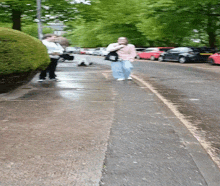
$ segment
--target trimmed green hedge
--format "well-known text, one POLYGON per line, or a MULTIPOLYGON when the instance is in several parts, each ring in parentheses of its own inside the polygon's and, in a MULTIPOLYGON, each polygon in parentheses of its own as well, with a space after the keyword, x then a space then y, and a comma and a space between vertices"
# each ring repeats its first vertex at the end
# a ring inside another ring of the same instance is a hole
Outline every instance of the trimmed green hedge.
POLYGON ((22 32, 7 28, 4 28, 0 27, 0 76, 2 75, 13 74, 17 74, 34 71, 43 69, 47 67, 50 62, 50 59, 46 48, 41 42, 41 41, 29 35, 22 32))

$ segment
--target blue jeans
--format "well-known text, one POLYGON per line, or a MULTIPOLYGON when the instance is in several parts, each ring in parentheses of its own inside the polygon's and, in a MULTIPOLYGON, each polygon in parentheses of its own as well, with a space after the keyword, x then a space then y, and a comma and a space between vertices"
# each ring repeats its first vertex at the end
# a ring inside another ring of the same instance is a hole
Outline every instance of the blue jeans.
POLYGON ((133 67, 133 66, 130 61, 126 60, 122 61, 112 62, 111 64, 112 74, 115 79, 122 78, 127 79, 130 75, 131 71, 133 67))

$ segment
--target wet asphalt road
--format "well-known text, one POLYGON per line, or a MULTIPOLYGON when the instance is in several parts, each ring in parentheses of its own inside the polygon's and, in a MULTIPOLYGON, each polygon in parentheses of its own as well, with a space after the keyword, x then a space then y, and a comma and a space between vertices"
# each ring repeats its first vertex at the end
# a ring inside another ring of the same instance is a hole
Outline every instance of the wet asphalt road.
POLYGON ((185 116, 192 126, 196 128, 194 136, 198 136, 203 142, 205 144, 209 146, 208 150, 212 152, 209 152, 215 156, 216 156, 219 166, 220 160, 220 98, 219 94, 220 90, 220 66, 211 66, 208 64, 190 64, 182 65, 174 63, 170 63, 148 62, 145 63, 141 62, 135 62, 135 68, 136 66, 135 73, 137 74, 147 81, 151 83, 157 91, 178 108, 179 112, 185 116))
POLYGON ((194 130, 194 136, 202 142, 204 147, 215 160, 220 168, 220 98, 219 94, 220 90, 220 66, 212 66, 206 63, 191 63, 181 64, 173 62, 162 62, 145 60, 141 60, 133 63, 135 67, 133 73, 145 81, 150 83, 163 97, 175 105, 180 113, 189 121, 194 130))
POLYGON ((163 105, 150 90, 145 90, 141 88, 133 82, 117 82, 113 84, 114 89, 117 93, 115 99, 115 113, 110 135, 108 149, 107 149, 102 178, 99 186, 105 185, 110 186, 202 186, 211 186, 218 185, 218 175, 214 176, 218 169, 210 168, 212 176, 208 175, 208 168, 211 164, 207 161, 207 157, 198 161, 197 157, 203 157, 206 153, 202 152, 200 148, 196 148, 200 145, 191 136, 173 115, 166 113, 163 105), (183 143, 193 144, 197 152, 193 152, 192 147, 183 143), (180 131, 176 128, 180 127, 180 131), (186 138, 182 137, 186 134, 186 138))

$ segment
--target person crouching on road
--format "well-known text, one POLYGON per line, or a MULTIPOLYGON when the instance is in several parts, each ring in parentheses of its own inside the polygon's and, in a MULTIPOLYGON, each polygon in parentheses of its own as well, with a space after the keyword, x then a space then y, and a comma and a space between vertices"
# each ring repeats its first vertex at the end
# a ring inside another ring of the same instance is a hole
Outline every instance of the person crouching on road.
POLYGON ((44 81, 46 79, 47 73, 48 71, 49 73, 49 79, 54 81, 58 81, 58 79, 56 77, 55 72, 58 61, 60 57, 60 55, 62 55, 64 50, 62 46, 58 43, 55 43, 57 36, 53 34, 46 34, 43 38, 42 42, 47 48, 49 56, 51 61, 47 68, 46 69, 41 71, 38 82, 39 81, 44 81))
POLYGON ((119 37, 117 43, 113 43, 108 46, 107 49, 108 52, 116 51, 116 52, 118 55, 118 61, 116 62, 112 62, 111 65, 112 73, 113 77, 119 81, 127 79, 132 79, 130 76, 133 65, 130 63, 133 62, 136 55, 136 53, 135 46, 131 44, 128 44, 128 39, 125 37, 119 37))

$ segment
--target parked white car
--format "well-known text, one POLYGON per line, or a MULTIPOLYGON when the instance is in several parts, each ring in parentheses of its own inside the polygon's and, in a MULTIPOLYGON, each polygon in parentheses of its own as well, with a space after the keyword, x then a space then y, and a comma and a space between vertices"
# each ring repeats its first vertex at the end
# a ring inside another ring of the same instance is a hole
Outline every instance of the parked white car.
POLYGON ((101 56, 105 56, 109 53, 106 49, 105 47, 104 49, 102 49, 100 53, 101 53, 101 56))
POLYGON ((94 52, 93 51, 93 55, 100 56, 101 54, 101 49, 100 48, 96 48, 94 52))
POLYGON ((93 52, 96 50, 94 49, 88 49, 88 52, 87 50, 86 54, 91 55, 93 55, 93 52))
POLYGON ((81 48, 79 47, 66 47, 65 49, 66 53, 70 53, 79 54, 81 48))

